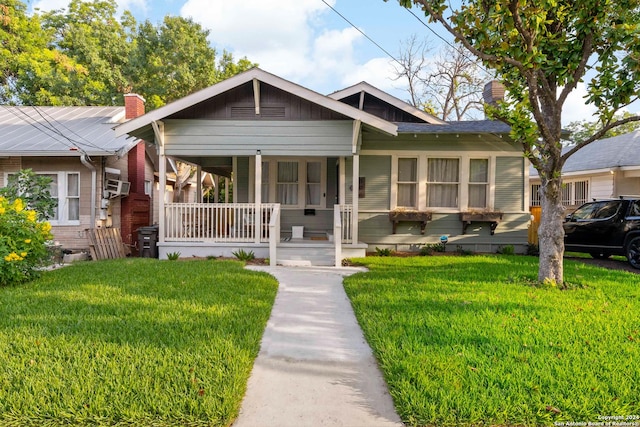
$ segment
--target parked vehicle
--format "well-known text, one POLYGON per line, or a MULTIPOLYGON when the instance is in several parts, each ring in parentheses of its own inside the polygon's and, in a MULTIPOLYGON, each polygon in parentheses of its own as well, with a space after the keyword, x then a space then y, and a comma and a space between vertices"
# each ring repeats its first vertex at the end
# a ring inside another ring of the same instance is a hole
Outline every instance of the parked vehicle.
POLYGON ((592 201, 584 204, 567 217, 563 225, 565 233, 565 249, 568 251, 588 253, 595 258, 607 258, 613 255, 625 255, 632 267, 640 269, 640 197, 621 197, 621 199, 592 201))

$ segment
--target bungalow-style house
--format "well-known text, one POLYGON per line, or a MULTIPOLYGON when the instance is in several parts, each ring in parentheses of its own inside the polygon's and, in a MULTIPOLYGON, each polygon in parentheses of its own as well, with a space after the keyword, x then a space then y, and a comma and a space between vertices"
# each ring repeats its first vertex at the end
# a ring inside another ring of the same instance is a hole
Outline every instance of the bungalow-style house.
POLYGON ((5 186, 10 175, 22 169, 30 169, 39 174, 44 174, 52 178, 51 193, 58 201, 58 206, 54 217, 50 220, 55 241, 65 250, 84 250, 89 248, 88 229, 111 227, 120 229, 123 241, 135 248, 137 228, 153 224, 153 194, 154 166, 143 141, 114 136, 113 127, 131 118, 144 113, 144 101, 139 95, 125 95, 125 107, 63 107, 1 106, 0 111, 0 186, 5 186))
POLYGON ((115 127, 117 138, 127 135, 153 142, 158 149, 160 189, 166 181, 166 158, 183 161, 231 180, 233 196, 229 203, 168 203, 165 197, 158 197, 159 219, 158 253, 162 259, 174 251, 184 256, 229 256, 239 248, 270 259, 271 264, 340 265, 343 258, 363 255, 377 247, 417 251, 422 245, 439 243, 444 235, 448 240, 447 250, 461 248, 476 251, 495 251, 500 245, 512 245, 521 252, 526 248, 528 221, 528 163, 508 136, 510 128, 498 122, 443 122, 365 83, 325 96, 257 68, 254 68, 115 127))
MULTIPOLYGON (((640 195, 640 130, 629 133, 596 141, 580 149, 568 159, 563 168, 563 205, 569 210, 573 210, 582 204, 593 199, 600 199, 615 198, 625 195, 640 195)), ((531 167, 530 174, 531 195, 530 206, 540 206, 540 179, 536 170, 531 167)), ((567 147, 565 151, 571 148, 567 147)))

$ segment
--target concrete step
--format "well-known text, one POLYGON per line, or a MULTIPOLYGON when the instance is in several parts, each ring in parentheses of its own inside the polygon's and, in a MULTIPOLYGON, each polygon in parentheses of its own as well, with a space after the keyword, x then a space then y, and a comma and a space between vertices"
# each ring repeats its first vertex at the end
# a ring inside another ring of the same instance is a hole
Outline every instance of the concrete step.
POLYGON ((277 255, 277 264, 291 266, 333 266, 335 263, 335 249, 330 245, 310 245, 306 246, 298 245, 289 246, 279 245, 277 255))

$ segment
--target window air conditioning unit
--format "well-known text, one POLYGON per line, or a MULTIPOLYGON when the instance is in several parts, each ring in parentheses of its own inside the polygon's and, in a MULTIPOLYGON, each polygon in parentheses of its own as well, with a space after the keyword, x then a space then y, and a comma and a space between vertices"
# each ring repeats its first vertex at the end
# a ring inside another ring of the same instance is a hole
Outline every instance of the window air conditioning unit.
POLYGON ((106 183, 106 190, 109 194, 109 198, 115 198, 121 196, 128 196, 130 187, 130 182, 123 181, 112 179, 108 179, 106 183))

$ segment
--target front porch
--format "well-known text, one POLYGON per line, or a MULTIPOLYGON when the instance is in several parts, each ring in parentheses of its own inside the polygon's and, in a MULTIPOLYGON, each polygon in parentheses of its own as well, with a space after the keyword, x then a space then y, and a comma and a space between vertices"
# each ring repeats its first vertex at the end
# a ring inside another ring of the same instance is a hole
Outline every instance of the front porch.
POLYGON ((301 237, 293 235, 290 228, 282 229, 281 224, 282 214, 281 205, 277 203, 169 203, 164 206, 164 227, 160 227, 158 250, 159 258, 166 259, 168 253, 179 252, 182 257, 200 257, 215 256, 234 257, 233 253, 240 250, 251 251, 259 258, 268 258, 271 265, 331 265, 340 266, 344 258, 365 256, 367 245, 354 240, 354 211, 352 205, 334 205, 332 222, 327 229, 305 229, 301 237))

